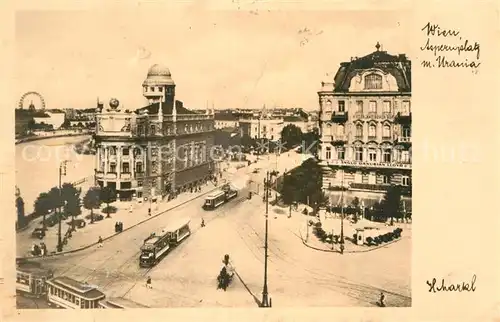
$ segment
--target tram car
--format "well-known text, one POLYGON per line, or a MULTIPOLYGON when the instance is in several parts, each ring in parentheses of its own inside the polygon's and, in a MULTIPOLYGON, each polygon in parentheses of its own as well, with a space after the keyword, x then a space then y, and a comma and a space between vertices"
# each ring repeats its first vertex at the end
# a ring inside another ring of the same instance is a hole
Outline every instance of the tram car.
POLYGON ((205 199, 204 205, 201 207, 205 210, 211 210, 215 209, 234 198, 238 195, 238 190, 231 188, 230 184, 226 184, 219 189, 221 190, 217 190, 208 195, 205 199))
POLYGON ((121 297, 115 297, 113 298, 107 298, 104 300, 100 302, 100 307, 104 309, 125 309, 144 308, 148 308, 148 306, 143 305, 132 300, 121 297))
POLYGON ((183 218, 171 224, 163 229, 158 233, 154 233, 144 240, 144 242, 140 249, 139 266, 142 267, 152 267, 158 263, 168 252, 172 248, 179 244, 192 233, 189 226, 191 220, 183 218))
POLYGON ((47 294, 47 298, 50 304, 59 307, 69 309, 97 309, 101 308, 100 302, 105 299, 105 294, 98 290, 96 286, 81 282, 65 276, 59 276, 47 281, 47 286, 48 290, 47 294))
POLYGON ((26 262, 22 263, 18 263, 16 270, 16 292, 20 293, 24 295, 36 297, 42 297, 46 296, 47 292, 47 280, 53 278, 53 274, 51 270, 46 269, 42 268, 40 264, 35 262, 26 262))

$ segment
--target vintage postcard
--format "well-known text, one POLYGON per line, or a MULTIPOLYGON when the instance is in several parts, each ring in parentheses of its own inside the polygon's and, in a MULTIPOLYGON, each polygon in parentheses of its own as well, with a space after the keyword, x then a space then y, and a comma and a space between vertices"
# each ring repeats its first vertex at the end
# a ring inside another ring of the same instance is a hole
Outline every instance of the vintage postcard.
POLYGON ((499 250, 497 208, 499 177, 498 132, 498 6, 492 2, 403 2, 383 5, 311 2, 296 3, 223 1, 99 3, 85 5, 70 1, 12 7, 12 34, 5 37, 14 63, 9 68, 2 144, 8 147, 1 165, 4 218, 2 287, 5 320, 75 319, 79 321, 112 319, 195 320, 211 319, 289 321, 329 320, 382 321, 492 321, 500 319, 499 250))

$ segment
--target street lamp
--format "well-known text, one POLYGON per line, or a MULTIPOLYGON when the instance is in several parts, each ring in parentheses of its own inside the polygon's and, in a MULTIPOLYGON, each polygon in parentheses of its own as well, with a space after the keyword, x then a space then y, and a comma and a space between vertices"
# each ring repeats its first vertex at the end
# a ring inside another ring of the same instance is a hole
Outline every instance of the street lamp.
POLYGON ((343 199, 344 185, 343 186, 344 180, 344 169, 342 169, 342 173, 341 190, 341 223, 340 242, 340 248, 341 254, 343 254, 344 246, 344 224, 343 226, 344 218, 344 203, 343 199))
POLYGON ((267 276, 268 253, 268 215, 269 193, 269 187, 270 183, 269 178, 270 178, 269 171, 266 172, 265 189, 266 212, 265 219, 266 219, 265 224, 265 249, 264 272, 264 283, 263 287, 261 307, 269 307, 268 295, 267 276))
POLYGON ((62 217, 61 210, 62 193, 62 189, 61 185, 62 177, 66 175, 66 166, 69 161, 65 160, 60 163, 59 167, 58 186, 59 191, 58 210, 58 238, 57 251, 61 252, 63 247, 62 243, 61 228, 62 217))

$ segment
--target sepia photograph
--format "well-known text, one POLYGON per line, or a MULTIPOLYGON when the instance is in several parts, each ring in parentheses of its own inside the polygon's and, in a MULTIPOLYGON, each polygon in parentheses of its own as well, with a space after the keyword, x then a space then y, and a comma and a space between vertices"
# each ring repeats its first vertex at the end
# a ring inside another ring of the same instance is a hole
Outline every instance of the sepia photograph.
POLYGON ((17 11, 15 17, 16 64, 15 139, 16 269, 16 305, 18 309, 242 308, 337 307, 412 307, 412 58, 407 11, 333 11, 315 12, 245 11, 169 12, 137 8, 133 10, 17 11))

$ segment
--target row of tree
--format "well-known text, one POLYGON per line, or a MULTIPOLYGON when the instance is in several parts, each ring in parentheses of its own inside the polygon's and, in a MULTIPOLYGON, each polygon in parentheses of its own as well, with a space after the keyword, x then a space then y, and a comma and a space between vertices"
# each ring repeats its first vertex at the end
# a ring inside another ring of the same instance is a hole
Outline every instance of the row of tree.
POLYGON ((80 197, 81 193, 81 189, 76 188, 72 183, 64 183, 60 190, 58 187, 54 187, 47 192, 42 192, 34 202, 34 212, 37 217, 42 216, 43 218, 43 228, 46 229, 46 217, 48 214, 56 212, 58 208, 62 209, 61 218, 57 218, 54 220, 58 221, 64 218, 72 217, 72 229, 74 229, 74 219, 82 213, 81 206, 91 211, 90 219, 92 224, 94 221, 94 209, 99 209, 102 203, 107 203, 107 217, 110 217, 109 212, 109 204, 116 199, 116 193, 112 188, 108 187, 101 188, 99 187, 91 187, 82 199, 80 197))

